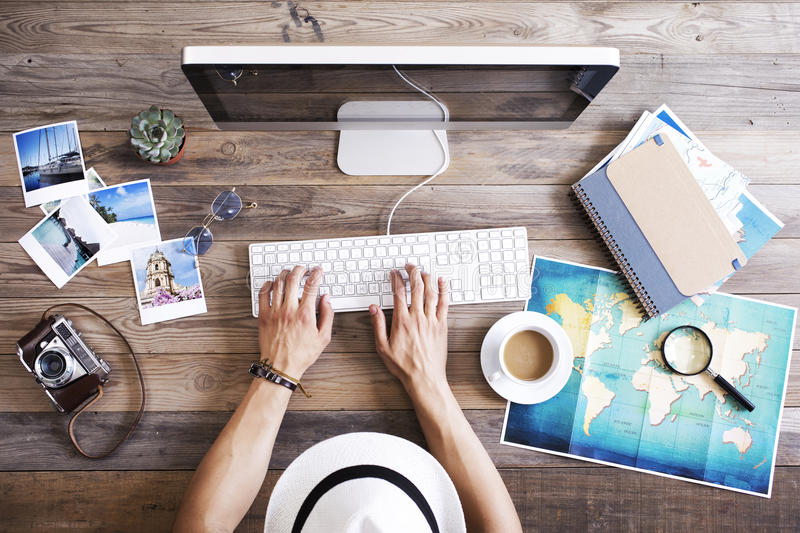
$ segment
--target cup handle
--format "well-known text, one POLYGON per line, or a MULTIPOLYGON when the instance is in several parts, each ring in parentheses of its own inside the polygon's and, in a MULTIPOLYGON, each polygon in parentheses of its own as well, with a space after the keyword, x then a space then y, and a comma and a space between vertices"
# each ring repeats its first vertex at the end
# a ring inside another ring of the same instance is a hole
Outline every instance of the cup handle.
POLYGON ((498 371, 495 371, 495 372, 489 375, 488 380, 491 384, 492 383, 501 377, 502 373, 498 371))

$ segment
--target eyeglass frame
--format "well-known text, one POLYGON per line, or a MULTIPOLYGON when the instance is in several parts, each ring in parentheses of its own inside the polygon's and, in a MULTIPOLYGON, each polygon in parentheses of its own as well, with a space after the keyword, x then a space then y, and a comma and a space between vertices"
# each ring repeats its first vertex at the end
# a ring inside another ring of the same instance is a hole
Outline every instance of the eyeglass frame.
POLYGON ((235 186, 229 191, 223 191, 218 194, 212 202, 212 212, 206 215, 203 220, 201 225, 191 227, 185 234, 183 238, 183 247, 181 251, 183 253, 197 257, 204 254, 192 253, 186 249, 185 244, 188 235, 196 228, 201 228, 201 233, 209 228, 211 224, 214 220, 218 220, 222 221, 227 220, 231 220, 237 217, 240 212, 244 209, 258 208, 257 202, 250 202, 249 204, 245 205, 241 197, 235 191, 236 187, 235 186), (222 218, 213 211, 214 202, 225 192, 234 193, 240 200, 242 205, 236 213, 231 218, 222 218))

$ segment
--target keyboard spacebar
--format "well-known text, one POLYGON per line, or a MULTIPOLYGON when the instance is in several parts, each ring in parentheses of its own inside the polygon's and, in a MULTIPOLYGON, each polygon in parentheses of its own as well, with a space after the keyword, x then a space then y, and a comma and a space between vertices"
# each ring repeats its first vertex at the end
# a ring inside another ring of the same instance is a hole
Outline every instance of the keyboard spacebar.
POLYGON ((336 311, 356 311, 367 310, 372 303, 380 306, 381 301, 379 295, 367 295, 365 296, 334 296, 330 298, 331 304, 335 312, 336 311))

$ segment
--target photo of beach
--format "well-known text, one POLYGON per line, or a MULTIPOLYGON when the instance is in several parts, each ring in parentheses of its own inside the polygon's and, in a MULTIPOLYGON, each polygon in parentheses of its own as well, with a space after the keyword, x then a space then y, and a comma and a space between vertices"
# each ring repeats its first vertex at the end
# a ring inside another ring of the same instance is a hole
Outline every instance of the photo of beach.
POLYGON ((39 127, 14 134, 14 142, 26 206, 37 205, 50 201, 74 196, 88 192, 83 156, 76 122, 72 121, 39 127))
POLYGON ((18 241, 43 271, 59 288, 84 267, 99 253, 103 242, 113 242, 115 234, 84 198, 78 197, 64 201, 61 206, 45 218, 18 241))
POLYGON ((207 312, 198 263, 196 257, 183 251, 183 238, 137 248, 131 250, 131 262, 142 324, 148 324, 207 312))
POLYGON ((103 249, 98 258, 98 264, 102 266, 117 262, 130 260, 130 247, 158 243, 161 239, 150 181, 146 179, 102 188, 90 192, 88 196, 89 202, 98 214, 102 217, 117 236, 113 243, 103 243, 103 249))

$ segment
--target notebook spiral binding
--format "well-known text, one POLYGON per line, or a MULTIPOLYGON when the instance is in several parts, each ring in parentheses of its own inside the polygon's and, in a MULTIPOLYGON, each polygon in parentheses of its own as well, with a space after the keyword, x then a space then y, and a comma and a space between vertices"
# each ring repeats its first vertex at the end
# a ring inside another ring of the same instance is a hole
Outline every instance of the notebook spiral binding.
POLYGON ((592 224, 598 236, 620 269, 619 277, 624 279, 633 291, 638 299, 638 305, 651 319, 660 313, 650 297, 614 239, 579 184, 573 184, 572 192, 573 199, 577 206, 581 206, 584 214, 592 224))

